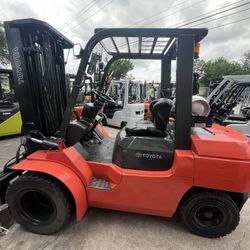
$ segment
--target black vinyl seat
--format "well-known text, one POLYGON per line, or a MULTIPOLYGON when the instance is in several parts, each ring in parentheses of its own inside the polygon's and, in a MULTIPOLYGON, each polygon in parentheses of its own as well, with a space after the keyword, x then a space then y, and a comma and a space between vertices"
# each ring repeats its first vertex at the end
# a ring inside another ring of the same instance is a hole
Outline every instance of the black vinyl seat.
MULTIPOLYGON (((155 104, 160 100, 157 99, 152 101, 151 100, 149 107, 149 109, 152 115, 153 112, 153 108, 155 104)), ((152 116, 152 120, 153 122, 153 118, 152 116)))
POLYGON ((167 128, 168 123, 171 109, 172 109, 173 105, 173 101, 167 98, 162 98, 156 103, 155 103, 152 109, 153 122, 155 126, 155 128, 161 131, 165 132, 167 128))
POLYGON ((125 127, 126 135, 129 136, 146 136, 161 137, 165 137, 166 135, 166 133, 159 130, 153 127, 142 128, 138 127, 131 128, 127 127, 125 127))
POLYGON ((166 131, 169 119, 170 112, 173 106, 173 101, 169 99, 165 98, 161 98, 153 103, 152 106, 150 103, 150 107, 152 114, 153 122, 155 127, 139 128, 141 127, 129 128, 127 127, 125 128, 127 136, 148 136, 161 137, 165 137, 166 135, 166 131))

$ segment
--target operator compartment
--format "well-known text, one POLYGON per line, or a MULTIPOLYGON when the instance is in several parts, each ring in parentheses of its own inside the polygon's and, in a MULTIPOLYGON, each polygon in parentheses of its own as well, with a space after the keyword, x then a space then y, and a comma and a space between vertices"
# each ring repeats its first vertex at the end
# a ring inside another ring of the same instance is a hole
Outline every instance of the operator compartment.
POLYGON ((136 127, 132 128, 126 127, 120 131, 116 138, 113 154, 113 158, 112 161, 120 167, 129 169, 150 170, 166 170, 171 168, 174 155, 174 135, 173 131, 169 126, 169 120, 170 112, 173 106, 173 102, 169 99, 165 98, 161 98, 152 106, 153 126, 143 127, 136 127))
POLYGON ((127 136, 125 128, 123 128, 117 135, 114 148, 112 161, 120 167, 128 169, 151 170, 166 170, 171 168, 173 160, 174 152, 174 144, 173 140, 165 137, 139 136, 127 136))

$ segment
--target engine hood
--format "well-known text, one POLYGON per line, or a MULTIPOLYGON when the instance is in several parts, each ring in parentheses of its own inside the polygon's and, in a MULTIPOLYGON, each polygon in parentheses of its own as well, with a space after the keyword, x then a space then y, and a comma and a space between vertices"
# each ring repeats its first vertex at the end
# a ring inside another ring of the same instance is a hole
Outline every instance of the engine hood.
POLYGON ((192 132, 192 151, 196 154, 200 156, 212 157, 221 158, 242 160, 247 161, 245 160, 250 160, 250 142, 248 138, 244 135, 238 131, 234 130, 230 128, 215 124, 210 128, 205 129, 201 128, 194 128, 192 132))

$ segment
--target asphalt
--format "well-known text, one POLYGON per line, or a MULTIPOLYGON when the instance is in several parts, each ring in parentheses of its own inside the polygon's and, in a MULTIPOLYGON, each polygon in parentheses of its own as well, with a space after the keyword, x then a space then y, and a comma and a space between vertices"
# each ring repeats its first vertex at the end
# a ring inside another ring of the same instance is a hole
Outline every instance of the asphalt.
MULTIPOLYGON (((29 250, 40 249, 88 249, 86 250, 113 249, 175 249, 226 249, 235 249, 250 250, 250 201, 248 201, 243 208, 241 212, 241 220, 239 225, 235 231, 228 236, 218 239, 207 239, 192 234, 184 228, 177 218, 168 219, 159 217, 150 216, 99 209, 90 208, 81 222, 69 224, 65 229, 54 235, 48 236, 35 235, 24 230, 18 224, 14 224, 10 229, 10 231, 6 236, 0 237, 0 250, 15 249, 29 250)), ((15 155, 15 151, 20 140, 19 136, 0 139, 0 167, 11 157, 15 155)), ((108 127, 109 131, 114 137, 117 131, 108 127)))

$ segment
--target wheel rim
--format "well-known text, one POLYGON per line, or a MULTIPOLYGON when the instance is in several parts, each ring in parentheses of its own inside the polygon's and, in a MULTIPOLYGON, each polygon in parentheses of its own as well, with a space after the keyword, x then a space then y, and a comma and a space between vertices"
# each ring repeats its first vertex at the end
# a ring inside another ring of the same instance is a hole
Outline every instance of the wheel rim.
POLYGON ((54 220, 56 217, 57 212, 56 209, 55 205, 52 199, 45 193, 41 191, 35 190, 27 190, 23 192, 22 192, 19 198, 18 207, 19 207, 19 211, 22 217, 28 222, 34 225, 40 226, 45 225, 51 224, 54 220))
POLYGON ((225 215, 223 209, 219 207, 221 206, 211 205, 197 205, 193 210, 193 218, 196 224, 203 228, 209 229, 217 227, 222 225, 224 222, 225 215))

